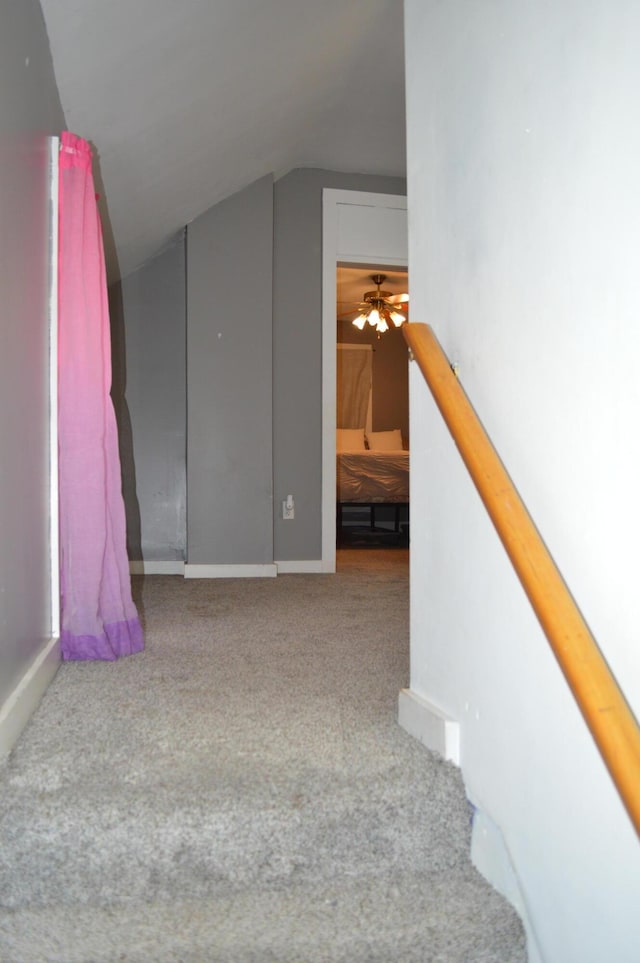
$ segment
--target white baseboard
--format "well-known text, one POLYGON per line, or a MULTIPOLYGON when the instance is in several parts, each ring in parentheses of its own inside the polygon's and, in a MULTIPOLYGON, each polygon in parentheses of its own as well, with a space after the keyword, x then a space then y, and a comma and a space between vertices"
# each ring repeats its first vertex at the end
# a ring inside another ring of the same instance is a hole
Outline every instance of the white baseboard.
POLYGON ((129 561, 130 575, 184 575, 185 565, 184 561, 180 560, 166 561, 140 560, 129 561))
POLYGON ((241 578, 264 577, 276 577, 279 572, 275 563, 259 564, 184 564, 184 578, 241 578))
POLYGON ((472 827, 471 854, 472 861, 481 874, 491 883, 494 888, 510 902, 522 920, 527 938, 527 951, 529 963, 543 963, 543 959, 529 915, 525 899, 502 832, 484 812, 476 807, 470 795, 470 801, 474 807, 474 813, 472 827))
POLYGON ((460 746, 459 723, 445 714, 437 707, 409 689, 404 689, 399 692, 398 707, 398 721, 401 727, 428 747, 456 765, 460 766, 460 746))
POLYGON ((288 560, 276 561, 273 563, 277 566, 278 574, 317 574, 326 572, 327 568, 322 559, 317 560, 288 560))
POLYGON ((56 674, 61 660, 59 639, 52 639, 47 642, 34 659, 8 698, 0 709, 0 759, 7 757, 27 723, 39 704, 48 686, 56 674))

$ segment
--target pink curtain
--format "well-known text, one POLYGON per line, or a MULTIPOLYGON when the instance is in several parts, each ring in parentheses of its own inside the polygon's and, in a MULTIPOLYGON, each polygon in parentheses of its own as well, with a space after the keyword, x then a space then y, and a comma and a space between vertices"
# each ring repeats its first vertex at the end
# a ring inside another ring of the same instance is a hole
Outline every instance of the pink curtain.
POLYGON ((61 136, 59 200, 59 402, 60 562, 61 570, 61 640, 63 659, 115 659, 141 650, 144 646, 142 629, 131 594, 116 422, 110 395, 111 381, 110 333, 102 234, 94 189, 90 147, 86 141, 66 131, 61 136))

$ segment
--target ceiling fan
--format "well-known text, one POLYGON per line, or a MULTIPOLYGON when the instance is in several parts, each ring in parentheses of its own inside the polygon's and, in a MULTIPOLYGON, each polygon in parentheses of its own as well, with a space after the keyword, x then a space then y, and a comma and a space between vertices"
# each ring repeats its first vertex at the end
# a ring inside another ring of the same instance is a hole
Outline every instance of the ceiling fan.
MULTIPOLYGON (((386 275, 380 273, 371 275, 371 279, 376 286, 376 290, 368 291, 364 293, 362 301, 358 305, 358 313, 352 323, 362 331, 367 323, 374 327, 379 335, 387 331, 392 324, 397 328, 407 321, 406 312, 402 314, 398 307, 404 304, 408 304, 409 298, 408 292, 395 295, 388 291, 381 290, 381 286, 386 279, 386 275)), ((349 317, 355 312, 349 312, 340 318, 349 317)))

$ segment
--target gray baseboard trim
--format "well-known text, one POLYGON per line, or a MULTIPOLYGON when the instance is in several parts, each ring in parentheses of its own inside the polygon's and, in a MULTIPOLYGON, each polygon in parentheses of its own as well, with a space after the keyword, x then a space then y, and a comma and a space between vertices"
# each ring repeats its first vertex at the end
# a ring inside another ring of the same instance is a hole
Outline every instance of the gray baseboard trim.
POLYGON ((400 691, 398 702, 398 721, 401 727, 428 747, 456 765, 460 766, 460 727, 457 721, 449 717, 437 707, 410 689, 404 689, 400 691))
POLYGON ((61 659, 59 639, 50 639, 35 657, 14 689, 0 709, 0 759, 5 758, 11 751, 27 723, 38 706, 47 688, 57 672, 61 659))
POLYGON ((231 578, 276 577, 279 572, 275 563, 265 563, 263 564, 184 564, 184 578, 231 578))
POLYGON ((314 560, 287 560, 275 561, 275 565, 277 566, 278 574, 313 574, 324 573, 328 570, 322 559, 314 560))
POLYGON ((185 565, 184 561, 180 560, 166 561, 140 560, 134 560, 129 562, 130 575, 184 575, 185 565))

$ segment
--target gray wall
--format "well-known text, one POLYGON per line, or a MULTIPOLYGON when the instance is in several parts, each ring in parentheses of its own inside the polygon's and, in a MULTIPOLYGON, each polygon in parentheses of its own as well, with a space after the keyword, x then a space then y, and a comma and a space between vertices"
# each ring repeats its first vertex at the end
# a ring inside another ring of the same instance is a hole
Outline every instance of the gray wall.
POLYGON ((50 632, 48 417, 48 134, 58 133, 64 126, 42 14, 36 0, 4 3, 0 12, 0 129, 3 135, 0 156, 0 228, 3 238, 0 266, 0 654, 0 703, 7 697, 50 632))
POLYGON ((187 241, 188 263, 187 280, 188 300, 188 563, 193 564, 256 564, 273 562, 272 499, 272 285, 273 255, 273 179, 268 175, 214 207, 189 225, 187 241))
MULTIPOLYGON (((274 183, 269 175, 207 211, 187 228, 187 389, 188 396, 187 551, 190 564, 257 564, 279 560, 313 560, 321 558, 322 304, 322 191, 324 187, 403 194, 407 185, 400 179, 299 168, 274 183), (283 523, 279 505, 289 492, 295 496, 295 520, 283 523)), ((110 291, 114 337, 114 398, 119 418, 130 557, 161 560, 182 558, 180 479, 184 427, 184 358, 181 345, 184 334, 182 250, 172 248, 110 291)), ((406 427, 406 381, 398 394, 385 399, 374 415, 378 428, 406 427)), ((407 362, 403 340, 388 332, 384 358, 376 359, 382 383, 407 362)))
POLYGON ((127 521, 127 543, 130 560, 183 560, 186 548, 186 308, 184 231, 153 260, 109 290, 112 338, 113 372, 112 396, 118 422, 123 484, 127 521))
POLYGON ((347 174, 316 169, 296 169, 276 182, 274 209, 273 358, 273 387, 274 535, 274 558, 278 560, 321 559, 322 431, 322 190, 328 188, 398 194, 407 193, 404 179, 358 174, 347 174), (295 521, 282 521, 279 504, 289 492, 295 496, 295 521))

